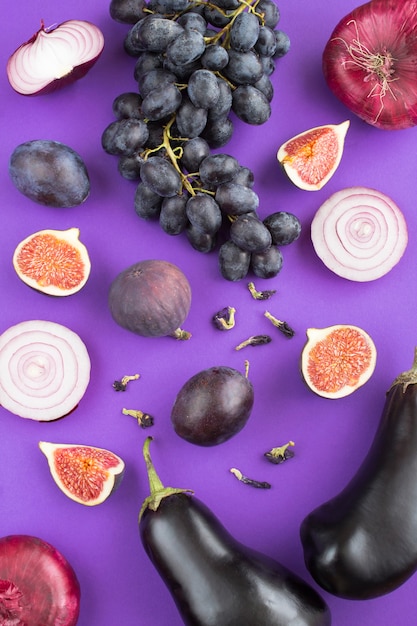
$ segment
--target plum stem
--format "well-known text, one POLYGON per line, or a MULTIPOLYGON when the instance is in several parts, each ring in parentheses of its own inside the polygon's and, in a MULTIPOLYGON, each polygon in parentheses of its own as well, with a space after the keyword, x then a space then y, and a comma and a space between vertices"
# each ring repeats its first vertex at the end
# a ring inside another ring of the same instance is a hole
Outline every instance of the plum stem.
POLYGON ((150 495, 146 497, 142 505, 139 515, 139 522, 146 509, 150 509, 152 511, 157 511, 163 499, 172 495, 186 493, 193 494, 194 492, 189 489, 183 489, 168 487, 165 488, 157 473, 153 464, 150 453, 150 442, 154 439, 151 437, 146 437, 143 447, 143 456, 145 460, 147 471, 150 491, 150 495))

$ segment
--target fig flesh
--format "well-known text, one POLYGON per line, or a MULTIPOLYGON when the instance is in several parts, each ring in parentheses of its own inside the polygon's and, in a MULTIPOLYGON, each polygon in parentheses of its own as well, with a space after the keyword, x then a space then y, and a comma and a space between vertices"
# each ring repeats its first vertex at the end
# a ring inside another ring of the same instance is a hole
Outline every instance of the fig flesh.
POLYGON ((375 345, 369 334, 357 326, 349 325, 336 325, 320 329, 313 328, 307 329, 307 341, 302 351, 301 364, 302 375, 309 388, 318 395, 327 398, 340 398, 349 395, 367 382, 374 372, 377 354, 375 345))
POLYGON ((191 335, 180 328, 188 315, 191 304, 191 288, 188 280, 182 271, 174 264, 161 260, 145 260, 134 264, 123 271, 114 279, 111 285, 108 299, 110 311, 113 318, 120 326, 136 334, 146 337, 152 337, 173 336, 179 339, 188 339, 191 335))
POLYGON ((87 282, 91 269, 91 265, 87 249, 79 240, 79 229, 71 228, 65 231, 51 230, 42 230, 27 237, 16 247, 13 257, 13 266, 20 279, 31 287, 46 294, 56 296, 64 296, 71 295, 79 291, 87 282))
POLYGON ((197 445, 206 446, 213 446, 225 442, 242 430, 249 418, 253 407, 254 399, 254 392, 252 384, 248 378, 235 369, 227 366, 218 366, 206 369, 192 376, 182 387, 176 397, 171 413, 171 419, 175 432, 182 438, 197 445))
POLYGON ((105 449, 91 446, 76 444, 59 444, 42 441, 39 444, 40 449, 46 456, 52 477, 57 485, 67 497, 81 504, 88 506, 93 506, 103 503, 119 486, 124 474, 125 465, 122 459, 114 453, 105 449))
POLYGON ((346 134, 350 124, 349 120, 336 125, 328 125, 312 128, 297 135, 282 144, 277 153, 277 159, 292 183, 303 190, 312 191, 319 190, 328 182, 335 172, 341 160, 346 134))

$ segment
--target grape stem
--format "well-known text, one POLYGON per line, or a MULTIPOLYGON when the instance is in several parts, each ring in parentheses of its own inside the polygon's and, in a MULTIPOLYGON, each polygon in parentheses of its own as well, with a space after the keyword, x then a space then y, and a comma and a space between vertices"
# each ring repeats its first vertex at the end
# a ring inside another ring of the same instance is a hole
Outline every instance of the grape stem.
MULTIPOLYGON (((161 149, 165 149, 168 158, 180 177, 182 185, 181 194, 184 187, 191 196, 195 196, 198 193, 205 193, 214 195, 212 192, 203 188, 193 186, 192 181, 196 174, 185 174, 179 165, 179 161, 182 154, 182 148, 174 149, 171 143, 172 137, 171 132, 171 128, 177 118, 175 112, 164 127, 162 143, 155 148, 146 150, 141 156, 145 160, 153 153, 159 152, 161 149)), ((246 10, 257 16, 263 26, 264 24, 264 13, 257 12, 256 8, 260 0, 239 0, 239 5, 232 13, 227 13, 223 10, 215 5, 201 0, 195 0, 192 5, 192 8, 203 4, 217 11, 229 19, 229 22, 213 36, 204 38, 206 44, 221 42, 221 45, 227 49, 230 45, 229 41, 230 37, 230 30, 238 15, 242 13, 246 10)), ((219 72, 214 73, 222 78, 233 90, 237 87, 229 81, 219 72)), ((172 19, 177 19, 183 14, 189 12, 190 6, 185 11, 176 13, 172 19)), ((177 84, 178 89, 184 89, 185 85, 177 84)), ((147 9, 144 10, 150 13, 155 13, 147 9)), ((182 138, 175 138, 178 140, 182 138)))

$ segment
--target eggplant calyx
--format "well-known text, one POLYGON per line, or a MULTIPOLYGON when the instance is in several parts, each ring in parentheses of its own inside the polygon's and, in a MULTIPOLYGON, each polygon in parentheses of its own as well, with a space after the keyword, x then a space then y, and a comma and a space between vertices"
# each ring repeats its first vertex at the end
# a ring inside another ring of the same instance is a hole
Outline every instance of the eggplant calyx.
POLYGON ((153 511, 157 511, 161 502, 165 498, 175 494, 187 493, 191 494, 195 493, 190 489, 185 489, 168 487, 164 487, 156 471, 151 458, 149 448, 153 437, 148 436, 145 440, 143 448, 143 454, 145 461, 148 475, 150 494, 143 502, 139 515, 139 521, 140 521, 144 512, 148 508, 153 511))
POLYGON ((411 369, 408 370, 400 374, 394 381, 391 386, 391 388, 397 385, 401 385, 404 394, 407 388, 411 384, 417 384, 417 347, 415 347, 414 352, 414 360, 411 369))

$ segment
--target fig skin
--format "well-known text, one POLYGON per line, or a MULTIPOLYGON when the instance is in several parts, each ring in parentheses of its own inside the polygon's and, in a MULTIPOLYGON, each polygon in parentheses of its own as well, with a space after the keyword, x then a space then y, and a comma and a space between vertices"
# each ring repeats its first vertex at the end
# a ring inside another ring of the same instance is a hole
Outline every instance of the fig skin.
POLYGON ((120 273, 111 284, 108 301, 111 314, 116 323, 122 327, 136 334, 146 337, 174 336, 180 338, 189 338, 180 336, 180 327, 187 317, 191 304, 191 288, 188 280, 180 269, 172 263, 160 260, 147 260, 135 263, 120 273))
POLYGON ((13 183, 19 192, 35 202, 46 206, 64 208, 80 205, 86 200, 90 192, 90 181, 86 166, 80 155, 68 146, 60 142, 45 140, 32 140, 21 144, 15 148, 11 156, 9 164, 9 174, 13 183))
POLYGON ((175 432, 182 438, 191 443, 202 446, 213 446, 225 442, 242 430, 249 418, 253 407, 254 399, 254 392, 252 384, 248 378, 235 369, 225 366, 218 366, 201 371, 190 378, 183 386, 177 395, 171 413, 171 419, 175 432))

